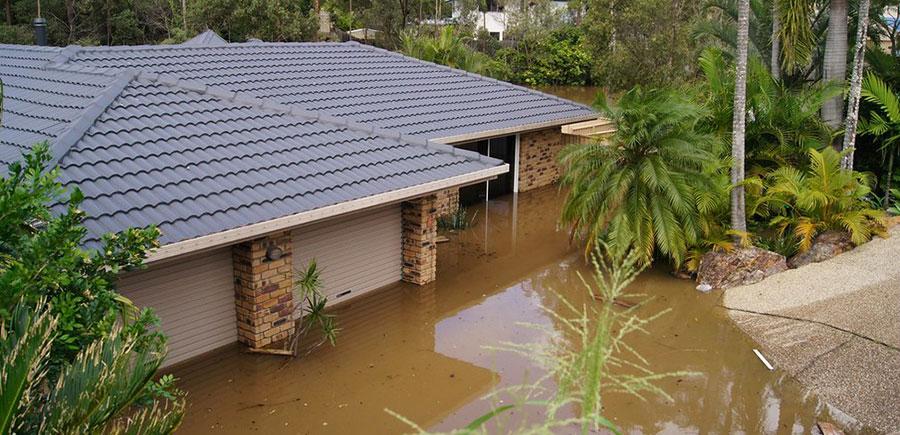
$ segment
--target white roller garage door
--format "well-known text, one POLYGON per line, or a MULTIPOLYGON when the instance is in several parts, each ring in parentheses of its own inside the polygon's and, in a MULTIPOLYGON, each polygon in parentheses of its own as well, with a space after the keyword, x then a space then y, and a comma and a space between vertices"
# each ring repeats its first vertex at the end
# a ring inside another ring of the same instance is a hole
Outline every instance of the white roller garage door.
POLYGON ((161 320, 161 327, 168 337, 168 357, 164 365, 170 365, 230 343, 237 340, 233 271, 231 249, 225 248, 186 259, 128 274, 119 281, 119 291, 140 307, 150 307, 161 320))
POLYGON ((295 270, 304 270, 311 260, 315 259, 319 268, 324 292, 328 297, 330 305, 401 280, 401 217, 399 204, 369 212, 302 227, 292 232, 294 265, 295 270))

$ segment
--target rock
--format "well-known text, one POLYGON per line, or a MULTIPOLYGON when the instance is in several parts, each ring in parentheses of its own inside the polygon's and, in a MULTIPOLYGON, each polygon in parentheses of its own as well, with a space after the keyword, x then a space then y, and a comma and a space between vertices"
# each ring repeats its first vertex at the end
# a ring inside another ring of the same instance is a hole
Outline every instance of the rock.
POLYGON ((850 239, 849 233, 838 231, 826 231, 816 236, 810 249, 805 252, 794 255, 788 262, 789 268, 797 268, 812 263, 820 262, 831 258, 844 252, 851 250, 854 246, 850 239))
POLYGON ((785 257, 777 253, 756 247, 734 249, 730 252, 708 252, 702 257, 696 280, 702 284, 706 284, 715 289, 723 289, 756 283, 771 275, 788 269, 785 257))
POLYGON ((706 293, 712 290, 712 286, 706 283, 700 283, 695 289, 701 292, 706 293))

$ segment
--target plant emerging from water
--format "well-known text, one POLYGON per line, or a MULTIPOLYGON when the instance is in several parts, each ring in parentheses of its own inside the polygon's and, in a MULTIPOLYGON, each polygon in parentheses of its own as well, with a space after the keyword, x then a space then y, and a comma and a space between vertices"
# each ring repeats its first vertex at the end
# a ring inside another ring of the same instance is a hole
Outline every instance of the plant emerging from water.
POLYGON ((564 169, 562 184, 569 188, 561 219, 572 226, 573 235, 581 236, 586 242, 586 253, 592 252, 596 240, 604 240, 617 249, 632 245, 642 261, 649 262, 657 251, 669 257, 677 267, 684 261, 688 248, 699 241, 702 229, 695 198, 696 192, 714 190, 703 173, 704 169, 714 158, 714 135, 698 132, 696 125, 705 115, 704 110, 683 93, 672 90, 647 90, 637 87, 622 95, 617 107, 610 107, 603 98, 598 98, 599 109, 618 126, 609 143, 569 145, 561 154, 561 162, 564 169))
POLYGON ((466 207, 458 207, 455 211, 439 217, 437 223, 438 229, 446 231, 455 231, 467 229, 473 225, 477 214, 477 210, 470 219, 468 216, 468 211, 466 207))
POLYGON ((295 312, 299 317, 297 321, 290 345, 290 349, 295 356, 301 353, 301 339, 306 336, 314 329, 318 329, 321 333, 321 339, 310 344, 302 351, 306 355, 327 342, 334 346, 339 330, 336 326, 334 315, 326 312, 327 298, 321 291, 322 283, 316 260, 312 260, 305 270, 297 272, 294 288, 295 301, 300 301, 295 312))
MULTIPOLYGON (((524 324, 519 326, 540 331, 551 339, 532 343, 503 343, 491 349, 515 353, 531 360, 547 372, 535 383, 512 386, 494 392, 488 398, 499 400, 501 395, 513 396, 515 402, 496 407, 473 421, 467 426, 452 432, 464 434, 487 433, 489 424, 494 424, 500 432, 521 434, 567 432, 577 429, 584 433, 605 429, 619 434, 613 422, 601 414, 605 395, 623 393, 644 400, 649 396, 658 396, 671 400, 667 392, 655 385, 656 381, 670 377, 695 375, 689 372, 655 373, 650 369, 650 363, 626 342, 626 337, 635 333, 647 333, 645 326, 669 310, 642 319, 636 312, 646 303, 647 298, 622 310, 620 300, 627 288, 646 266, 641 252, 631 249, 626 252, 600 242, 593 256, 594 273, 591 280, 579 276, 590 299, 597 302, 578 306, 559 294, 560 308, 541 307, 563 329, 557 330, 548 325, 524 324), (509 416, 515 410, 527 411, 536 410, 543 416, 539 422, 512 422, 509 416), (546 385, 554 383, 557 387, 551 390, 546 385)), ((421 433, 426 432, 413 422, 387 410, 421 433)), ((643 295, 629 294, 629 298, 643 298, 643 295)))

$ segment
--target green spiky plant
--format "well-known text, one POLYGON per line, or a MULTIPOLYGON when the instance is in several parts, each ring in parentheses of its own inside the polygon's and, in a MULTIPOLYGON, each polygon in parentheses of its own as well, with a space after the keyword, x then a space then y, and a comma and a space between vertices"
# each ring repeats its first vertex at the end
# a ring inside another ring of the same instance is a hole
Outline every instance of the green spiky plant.
POLYGON ((671 90, 645 90, 637 86, 623 95, 616 107, 609 106, 602 97, 598 99, 600 111, 617 125, 617 132, 604 143, 570 145, 562 151, 560 159, 563 170, 562 185, 568 189, 562 213, 562 222, 571 225, 573 235, 585 240, 585 253, 593 252, 596 241, 602 240, 619 249, 633 245, 643 262, 650 262, 657 252, 667 257, 678 267, 685 260, 688 247, 697 243, 701 236, 701 227, 694 196, 696 191, 713 189, 703 172, 705 165, 714 160, 715 136, 697 131, 697 123, 706 116, 704 110, 682 92, 671 90))
POLYGON ((805 170, 787 166, 777 169, 765 178, 766 191, 763 199, 768 205, 771 215, 769 223, 781 237, 789 230, 796 238, 799 251, 803 252, 810 248, 815 237, 822 232, 832 230, 847 232, 854 244, 862 244, 876 235, 884 234, 885 215, 883 211, 871 208, 867 198, 871 192, 869 177, 862 173, 841 169, 840 164, 842 154, 829 147, 821 151, 808 149, 809 163, 805 170))
POLYGON ((327 298, 321 291, 322 283, 316 260, 314 259, 307 265, 306 269, 297 272, 294 287, 295 300, 300 302, 299 307, 299 319, 296 324, 292 339, 290 343, 290 349, 295 356, 302 354, 308 354, 328 342, 334 347, 339 330, 335 323, 335 315, 326 312, 327 298), (301 349, 301 339, 306 336, 314 329, 318 329, 321 333, 321 338, 307 345, 305 349, 301 349))
MULTIPOLYGON (((620 433, 614 423, 603 415, 603 398, 610 394, 627 394, 646 401, 651 395, 671 400, 667 392, 656 386, 655 382, 668 377, 693 376, 694 372, 654 373, 649 364, 625 339, 634 333, 646 333, 645 325, 669 311, 663 311, 647 318, 638 317, 637 312, 648 299, 622 310, 617 302, 625 293, 627 288, 646 266, 639 251, 613 248, 600 241, 593 257, 594 275, 589 280, 578 274, 589 297, 597 302, 591 305, 577 305, 558 294, 560 308, 540 307, 564 329, 558 332, 552 326, 522 323, 521 327, 538 330, 552 339, 529 343, 505 343, 487 348, 517 354, 529 359, 548 373, 533 383, 512 386, 493 393, 487 397, 498 402, 501 395, 513 396, 514 402, 496 406, 464 427, 450 432, 456 434, 513 433, 518 434, 533 434, 610 431, 620 433), (517 422, 508 417, 515 411, 537 411, 543 418, 538 421, 517 422), (557 389, 548 392, 546 386, 547 380, 556 382, 557 389), (566 416, 573 408, 577 411, 575 416, 566 416)), ((385 410, 421 433, 428 433, 413 422, 391 411, 385 410)), ((628 294, 631 299, 643 297, 636 294, 628 294)))
POLYGON ((164 346, 148 347, 143 345, 138 335, 119 325, 78 353, 71 364, 65 366, 54 383, 46 378, 53 342, 59 335, 57 316, 53 315, 46 300, 40 300, 35 309, 30 303, 20 303, 11 309, 11 315, 0 327, 0 433, 119 433, 170 434, 177 428, 184 414, 184 401, 179 392, 162 399, 155 392, 159 387, 153 380, 165 356, 164 346))
POLYGON ((468 217, 468 209, 465 207, 457 207, 456 210, 448 214, 438 218, 437 225, 439 230, 451 231, 455 231, 467 229, 473 225, 477 216, 477 210, 473 213, 471 218, 468 217))

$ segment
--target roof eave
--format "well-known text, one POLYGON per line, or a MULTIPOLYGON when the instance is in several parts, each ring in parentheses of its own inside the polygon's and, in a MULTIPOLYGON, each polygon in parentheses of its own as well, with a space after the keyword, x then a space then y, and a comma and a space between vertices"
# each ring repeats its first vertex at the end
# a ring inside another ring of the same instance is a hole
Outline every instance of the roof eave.
POLYGON ((445 189, 473 184, 494 178, 509 171, 509 164, 503 164, 474 172, 361 198, 253 224, 216 233, 164 245, 152 252, 145 261, 145 264, 158 263, 188 254, 197 253, 234 244, 319 221, 361 211, 375 207, 405 201, 433 193, 445 189))
POLYGON ((578 116, 536 123, 526 124, 510 127, 488 130, 484 130, 476 132, 438 138, 428 139, 432 142, 446 144, 458 144, 480 140, 534 131, 560 126, 567 124, 597 119, 601 116, 599 113, 592 113, 578 116))

